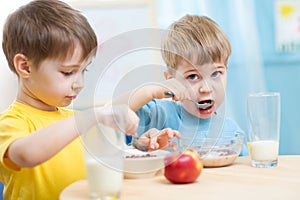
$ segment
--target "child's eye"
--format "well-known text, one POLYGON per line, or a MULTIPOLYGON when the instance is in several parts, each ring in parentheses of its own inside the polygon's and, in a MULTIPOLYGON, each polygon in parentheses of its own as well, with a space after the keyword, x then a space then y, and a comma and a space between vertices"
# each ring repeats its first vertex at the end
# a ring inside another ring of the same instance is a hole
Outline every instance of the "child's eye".
POLYGON ((67 71, 69 72, 61 72, 63 75, 68 76, 72 75, 74 73, 71 71, 67 71))
POLYGON ((186 79, 195 80, 199 79, 199 76, 196 74, 192 74, 186 77, 188 78, 186 79))
POLYGON ((220 71, 217 71, 213 72, 211 76, 214 78, 216 78, 220 76, 221 72, 220 71))

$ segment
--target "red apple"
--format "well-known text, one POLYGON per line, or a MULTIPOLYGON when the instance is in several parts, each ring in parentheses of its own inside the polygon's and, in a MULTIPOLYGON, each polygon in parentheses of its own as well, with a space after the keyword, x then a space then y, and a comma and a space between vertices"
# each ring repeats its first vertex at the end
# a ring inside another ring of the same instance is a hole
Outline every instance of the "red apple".
POLYGON ((192 150, 185 150, 187 151, 181 153, 179 152, 173 152, 169 154, 164 158, 165 168, 164 175, 170 182, 175 183, 191 183, 195 181, 200 175, 202 171, 203 167, 203 165, 200 159, 200 157, 198 153, 192 150))

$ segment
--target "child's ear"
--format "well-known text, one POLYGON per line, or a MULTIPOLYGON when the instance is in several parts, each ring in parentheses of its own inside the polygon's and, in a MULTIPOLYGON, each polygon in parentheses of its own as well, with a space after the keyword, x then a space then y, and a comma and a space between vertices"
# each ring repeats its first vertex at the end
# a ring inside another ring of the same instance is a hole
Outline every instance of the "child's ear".
POLYGON ((19 77, 28 78, 30 75, 30 66, 28 64, 28 59, 25 55, 21 54, 16 54, 14 58, 14 64, 17 74, 18 72, 19 77))
POLYGON ((167 70, 165 72, 164 70, 164 75, 165 79, 169 79, 173 78, 172 74, 167 70))

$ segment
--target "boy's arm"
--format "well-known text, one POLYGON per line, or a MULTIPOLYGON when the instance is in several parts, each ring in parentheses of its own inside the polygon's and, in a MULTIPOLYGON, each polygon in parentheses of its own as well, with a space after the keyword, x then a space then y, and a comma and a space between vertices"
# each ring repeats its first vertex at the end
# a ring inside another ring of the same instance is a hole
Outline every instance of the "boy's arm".
POLYGON ((143 106, 153 99, 156 98, 160 99, 163 98, 167 97, 163 92, 162 87, 155 85, 148 85, 141 87, 131 92, 119 97, 112 102, 118 104, 124 103, 128 104, 128 105, 133 111, 137 111, 138 110, 143 106))
POLYGON ((162 83, 158 83, 146 85, 138 88, 117 98, 114 99, 112 103, 116 105, 117 104, 128 104, 129 107, 134 111, 136 111, 153 99, 171 98, 167 94, 166 96, 166 92, 172 92, 173 96, 172 99, 177 101, 186 99, 190 99, 188 91, 184 85, 183 85, 175 79, 168 79, 168 80, 162 83))
POLYGON ((113 112, 114 109, 108 108, 100 108, 83 111, 73 116, 57 122, 41 129, 25 137, 17 139, 11 144, 6 152, 5 157, 20 167, 33 167, 46 161, 55 155, 66 146, 81 134, 83 134, 88 131, 91 127, 97 123, 103 123, 110 126, 115 126, 117 117, 114 115, 116 114, 126 119, 126 126, 125 130, 127 134, 137 134, 135 133, 138 123, 138 118, 132 110, 126 108, 119 109, 117 113, 113 112))

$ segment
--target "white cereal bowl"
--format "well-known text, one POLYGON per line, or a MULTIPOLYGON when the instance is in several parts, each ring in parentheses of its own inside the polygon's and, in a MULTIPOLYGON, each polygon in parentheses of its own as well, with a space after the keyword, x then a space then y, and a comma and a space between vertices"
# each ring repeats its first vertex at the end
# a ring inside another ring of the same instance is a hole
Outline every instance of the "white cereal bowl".
POLYGON ((143 178, 147 178, 155 176, 158 172, 164 168, 164 160, 163 160, 166 155, 170 153, 169 151, 162 150, 158 150, 150 152, 145 152, 135 149, 126 149, 125 151, 124 172, 124 178, 129 179, 143 178))

